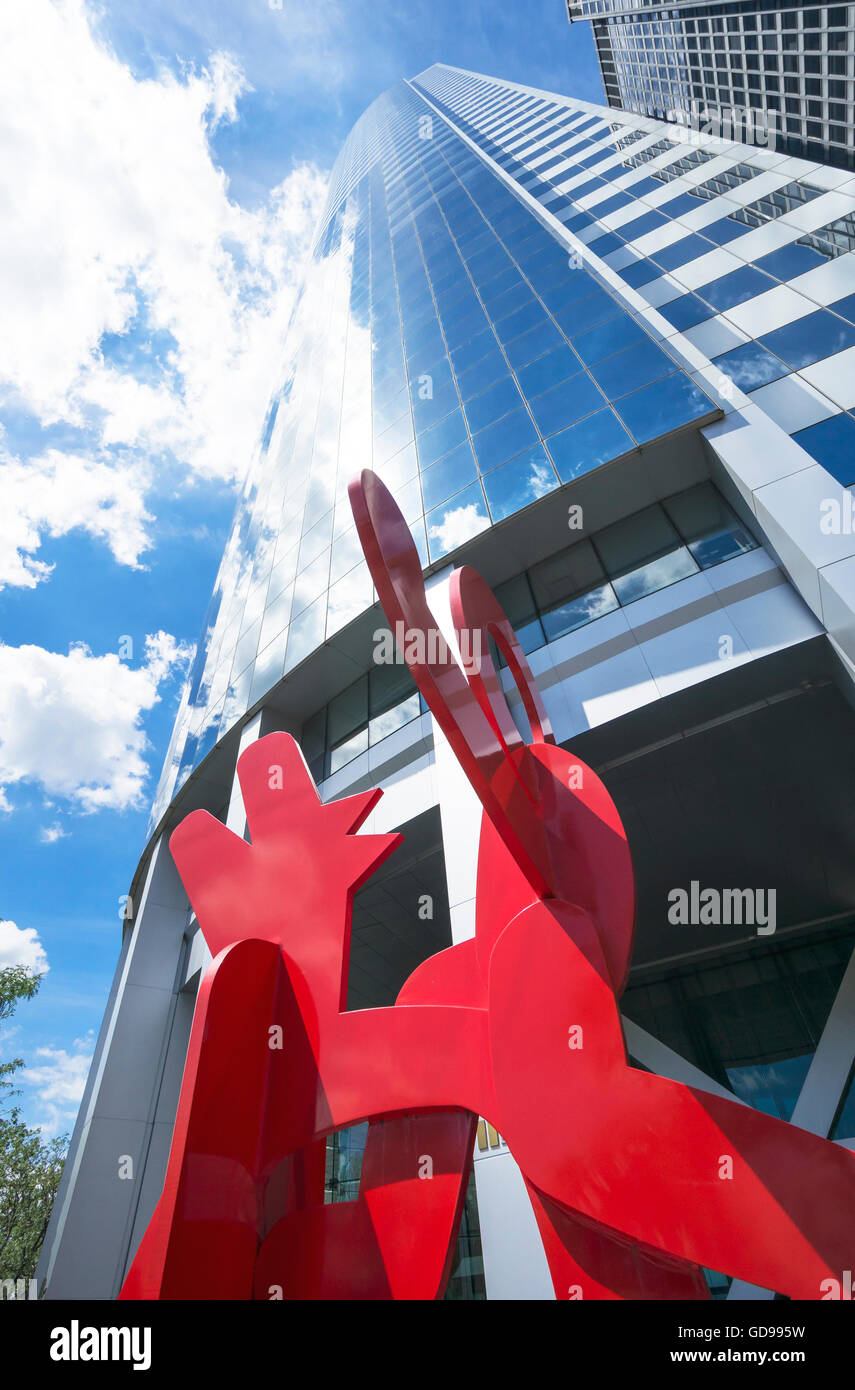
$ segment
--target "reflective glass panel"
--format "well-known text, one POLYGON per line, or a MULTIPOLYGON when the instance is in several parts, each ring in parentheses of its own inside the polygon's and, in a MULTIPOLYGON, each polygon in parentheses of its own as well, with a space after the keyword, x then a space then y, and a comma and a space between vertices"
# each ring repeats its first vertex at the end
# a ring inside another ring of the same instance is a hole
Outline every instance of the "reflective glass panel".
POLYGON ((584 333, 573 338, 573 347, 585 364, 590 365, 601 360, 639 340, 649 341, 644 330, 635 319, 626 314, 621 314, 584 333))
POLYGON ((567 482, 600 465, 622 455, 635 447, 633 441, 611 409, 597 411, 569 428, 550 437, 548 448, 562 481, 567 482))
POLYGON ((417 446, 420 463, 422 468, 428 467, 465 441, 467 437, 466 426, 462 411, 458 408, 442 421, 419 436, 417 446))
POLYGON ((480 470, 485 473, 526 448, 538 442, 537 432, 527 411, 521 408, 473 437, 473 445, 480 470))
POLYGON ((721 496, 710 483, 703 483, 664 502, 663 506, 701 568, 708 568, 756 547, 756 542, 721 496))
POLYGON ((674 373, 658 382, 624 397, 616 405, 616 410, 637 442, 642 443, 666 433, 715 410, 714 402, 682 373, 674 373))
POLYGON ((476 483, 458 494, 447 504, 430 512, 426 516, 428 539, 431 559, 435 561, 461 545, 489 525, 489 517, 480 484, 476 483))
POLYGON ((639 387, 661 378, 674 371, 675 362, 649 339, 624 349, 592 366, 591 373, 609 400, 614 400, 639 387))
POLYGON ((523 507, 529 505, 558 486, 558 480, 551 462, 543 447, 539 446, 484 475, 483 483, 493 521, 497 522, 523 507))
POLYGON ((602 562, 590 540, 582 540, 530 569, 529 576, 532 592, 538 609, 542 614, 571 598, 601 584, 606 577, 602 562))
POLYGON ((512 368, 517 371, 532 361, 564 343, 561 333, 551 320, 546 320, 538 326, 505 345, 505 351, 512 368))
POLYGON ((551 642, 564 635, 617 609, 620 605, 612 584, 606 583, 562 604, 542 614, 541 619, 547 641, 551 642))
POLYGON ((789 369, 781 360, 755 342, 750 341, 715 358, 715 364, 743 391, 747 393, 783 376, 788 374, 789 369))
POLYGON ((465 412, 470 430, 474 434, 522 406, 522 401, 519 390, 513 378, 508 374, 487 389, 484 393, 469 400, 466 405, 465 412))
POLYGON ((328 708, 328 727, 327 734, 329 745, 333 747, 342 742, 367 723, 368 715, 368 675, 362 677, 340 695, 330 702, 328 708))
POLYGON ((796 433, 792 437, 843 486, 849 486, 855 483, 855 420, 848 414, 840 413, 796 433))
POLYGON ((531 409, 540 432, 546 438, 570 425, 582 417, 602 408, 604 401, 602 395, 589 375, 582 371, 531 401, 531 409))
POLYGON ((421 483, 425 509, 429 510, 445 501, 477 478, 477 471, 470 443, 467 439, 463 444, 446 456, 443 460, 422 472, 421 483))
POLYGON ((774 287, 774 281, 749 265, 729 273, 698 288, 698 294, 719 311, 725 311, 761 294, 774 287))
POLYGON ((770 351, 776 354, 796 370, 841 351, 855 344, 855 325, 824 310, 818 310, 763 336, 759 341, 770 351))
POLYGON ((579 371, 580 362, 574 351, 568 345, 563 345, 520 368, 517 374, 521 386, 528 399, 535 397, 579 371))

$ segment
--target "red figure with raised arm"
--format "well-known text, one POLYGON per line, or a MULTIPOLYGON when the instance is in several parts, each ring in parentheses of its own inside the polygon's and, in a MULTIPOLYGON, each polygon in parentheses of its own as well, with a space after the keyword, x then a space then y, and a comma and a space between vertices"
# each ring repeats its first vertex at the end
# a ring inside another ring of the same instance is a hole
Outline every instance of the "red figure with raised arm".
MULTIPOLYGON (((451 610, 461 649, 481 656, 466 672, 442 642, 407 643, 411 672, 482 804, 475 936, 426 960, 406 981, 393 1007, 345 1013, 352 894, 399 844, 400 836, 357 834, 382 793, 370 792, 323 805, 293 738, 275 733, 248 747, 237 764, 250 833, 248 843, 203 811, 191 813, 171 836, 172 851, 213 959, 200 988, 163 1193, 124 1284, 122 1298, 436 1298, 447 1284, 480 1114, 500 1131, 524 1175, 558 1298, 706 1298, 701 1265, 798 1298, 821 1298, 823 1281, 841 1278, 855 1240, 855 1156, 835 1144, 731 1100, 638 1070, 628 1062, 618 1006, 631 961, 635 892, 630 854, 616 807, 595 772, 556 744, 526 659, 498 602, 476 572, 465 566, 451 575, 451 610), (324 1159, 329 1133, 369 1120, 358 1200, 324 1205, 324 1159), (533 741, 526 745, 513 722, 490 657, 488 637, 501 649, 526 709, 533 741)), ((387 620, 409 634, 436 631, 415 546, 391 494, 368 470, 349 489, 360 538, 387 620)))

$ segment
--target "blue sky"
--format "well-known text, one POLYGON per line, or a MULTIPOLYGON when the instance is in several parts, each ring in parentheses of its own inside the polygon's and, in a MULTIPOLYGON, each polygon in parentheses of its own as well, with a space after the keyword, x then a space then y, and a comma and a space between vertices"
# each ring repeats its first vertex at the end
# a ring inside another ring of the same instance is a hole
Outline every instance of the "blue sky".
POLYGON ((143 847, 150 801, 229 525, 238 486, 275 383, 282 333, 331 163, 356 117, 385 88, 437 60, 601 102, 602 92, 588 24, 567 25, 563 0, 499 3, 368 0, 272 0, 9 0, 0 10, 0 126, 5 132, 1 175, 0 294, 5 320, 0 342, 0 704, 0 962, 49 966, 38 999, 21 1007, 0 1041, 0 1056, 23 1055, 23 1116, 51 1133, 71 1129, 121 943, 120 905, 143 847))
POLYGON ((118 53, 136 72, 150 74, 164 61, 174 66, 175 56, 203 63, 212 49, 223 48, 237 55, 254 91, 241 103, 241 119, 220 132, 213 149, 231 179, 233 195, 247 202, 265 198, 270 187, 286 174, 295 159, 311 159, 328 169, 353 123, 373 98, 404 76, 411 76, 439 61, 601 102, 602 87, 588 23, 568 25, 563 0, 506 0, 491 4, 473 0, 413 0, 405 5, 384 0, 320 0, 316 3, 270 0, 186 0, 178 7, 170 0, 115 0, 103 25, 118 53))

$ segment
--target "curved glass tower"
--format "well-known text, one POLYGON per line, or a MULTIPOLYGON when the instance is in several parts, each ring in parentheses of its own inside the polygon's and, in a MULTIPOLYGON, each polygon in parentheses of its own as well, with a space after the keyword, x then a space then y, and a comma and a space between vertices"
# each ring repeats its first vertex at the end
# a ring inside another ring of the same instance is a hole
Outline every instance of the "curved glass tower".
MULTIPOLYGON (((375 102, 357 124, 337 161, 304 284, 290 325, 283 384, 269 415, 228 542, 187 694, 155 801, 154 824, 185 780, 229 730, 320 649, 350 653, 342 634, 373 602, 372 588, 355 533, 346 491, 347 482, 364 466, 373 467, 395 493, 426 566, 436 567, 474 538, 581 474, 645 445, 653 438, 713 416, 715 405, 621 308, 583 264, 574 266, 570 252, 468 142, 465 120, 452 125, 444 103, 426 98, 419 84, 401 84, 375 102), (635 362, 651 364, 620 382, 597 380, 596 363, 631 335, 635 362)), ((587 151, 595 126, 611 155, 620 147, 611 125, 579 109, 562 123, 562 135, 579 134, 587 151)))
MULTIPOLYGON (((451 565, 472 562, 495 589, 525 645, 555 731, 603 775, 630 833, 640 889, 636 960, 625 1002, 628 1047, 639 1064, 742 1099, 845 1140, 855 1129, 849 1058, 832 1024, 855 992, 853 830, 818 809, 844 805, 855 762, 850 696, 855 642, 854 530, 821 531, 823 506, 849 507, 854 432, 849 354, 855 352, 855 203, 845 172, 440 65, 380 96, 356 124, 337 161, 287 338, 281 381, 252 459, 154 801, 148 842, 132 886, 118 969, 41 1265, 50 1297, 114 1297, 160 1192, 205 946, 168 852, 168 833, 200 805, 243 835, 246 823, 233 769, 241 747, 275 728, 297 736, 325 800, 378 784, 386 791, 368 829, 403 829, 406 843, 356 898, 347 1007, 387 1004, 419 961, 472 933, 478 810, 404 665, 375 660, 384 623, 356 537, 346 484, 368 466, 392 489, 413 533, 439 614, 451 565), (751 922, 678 924, 668 917, 669 891, 693 883, 743 887, 747 879, 778 904, 770 932, 751 922), (795 813, 782 746, 805 764, 795 813)), ((553 1297, 546 1266, 516 1166, 497 1132, 483 1122, 450 1297, 553 1297)), ((359 1189, 360 1133, 350 1131, 329 1137, 324 1201, 348 1200, 359 1189)))

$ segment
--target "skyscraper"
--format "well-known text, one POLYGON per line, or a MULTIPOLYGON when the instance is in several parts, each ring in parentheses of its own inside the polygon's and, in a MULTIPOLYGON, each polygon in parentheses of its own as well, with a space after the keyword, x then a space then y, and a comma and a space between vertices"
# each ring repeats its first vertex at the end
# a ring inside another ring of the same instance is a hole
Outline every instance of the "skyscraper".
MULTIPOLYGON (((471 562, 495 588, 532 662, 556 734, 600 773, 618 805, 634 854, 640 895, 634 968, 623 1004, 628 1049, 635 1064, 741 1100, 839 1141, 855 1144, 854 1041, 844 1025, 855 1003, 855 832, 849 810, 855 770, 855 527, 850 487, 855 481, 855 183, 844 170, 440 65, 380 96, 355 126, 338 159, 287 339, 280 386, 259 435, 154 802, 149 838, 130 892, 121 955, 40 1269, 51 1297, 114 1297, 160 1192, 205 946, 168 851, 168 834, 192 808, 204 807, 241 835, 247 825, 234 771, 239 750, 278 728, 296 735, 326 801, 376 784, 386 791, 369 829, 402 829, 406 842, 356 898, 347 1007, 388 1004, 419 961, 472 933, 478 807, 404 665, 379 659, 385 629, 347 504, 346 482, 371 465, 393 491, 412 529, 438 613, 451 565, 471 562), (709 891, 703 914, 680 912, 709 891)), ((450 1297, 553 1297, 535 1223, 513 1158, 484 1117, 450 1297)), ((325 1200, 347 1200, 358 1190, 361 1134, 352 1130, 329 1137, 325 1200)), ((723 1295, 729 1271, 709 1273, 723 1295)))
POLYGON ((853 9, 846 5, 815 6, 798 0, 760 0, 710 4, 695 0, 669 7, 643 0, 567 0, 569 20, 592 20, 596 49, 609 105, 663 119, 694 120, 700 124, 718 123, 720 129, 757 127, 781 152, 846 168, 855 166, 853 67, 853 9))

